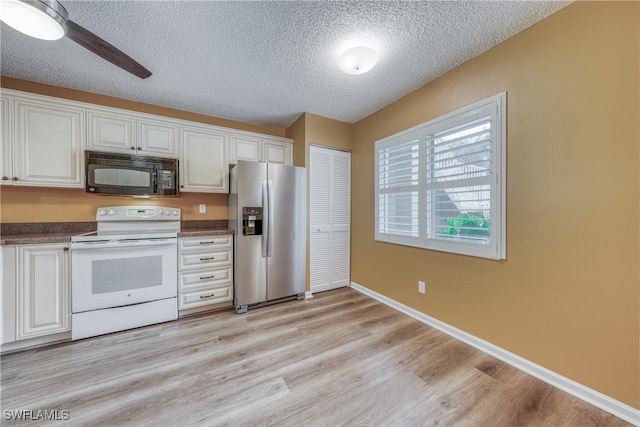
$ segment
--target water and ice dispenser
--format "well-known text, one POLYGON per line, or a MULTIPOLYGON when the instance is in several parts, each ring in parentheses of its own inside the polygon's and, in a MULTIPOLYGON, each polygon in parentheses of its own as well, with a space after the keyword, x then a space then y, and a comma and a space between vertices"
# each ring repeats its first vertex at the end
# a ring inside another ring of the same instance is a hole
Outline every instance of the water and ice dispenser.
POLYGON ((243 235, 262 235, 262 231, 263 211, 262 207, 242 207, 242 229, 243 235))

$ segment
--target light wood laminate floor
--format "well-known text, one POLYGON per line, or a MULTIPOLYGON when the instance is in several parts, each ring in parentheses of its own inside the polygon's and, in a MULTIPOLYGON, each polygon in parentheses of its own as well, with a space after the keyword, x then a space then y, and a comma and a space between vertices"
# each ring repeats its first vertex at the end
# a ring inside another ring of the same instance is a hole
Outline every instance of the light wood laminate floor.
MULTIPOLYGON (((1 395, 3 410, 21 409, 69 411, 69 421, 51 421, 51 425, 123 426, 256 425, 305 426, 371 425, 376 426, 625 426, 629 424, 349 288, 318 294, 308 301, 293 301, 258 309, 239 316, 232 310, 186 318, 173 322, 2 356, 1 395)), ((3 416, 2 425, 35 425, 41 423, 6 421, 3 416)))

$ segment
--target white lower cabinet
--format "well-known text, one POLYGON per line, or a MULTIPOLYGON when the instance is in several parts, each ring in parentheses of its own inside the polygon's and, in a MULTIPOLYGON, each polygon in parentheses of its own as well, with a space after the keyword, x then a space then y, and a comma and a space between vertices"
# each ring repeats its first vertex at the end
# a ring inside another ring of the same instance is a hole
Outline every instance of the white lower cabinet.
POLYGON ((179 293, 178 302, 178 308, 182 311, 194 309, 203 309, 216 308, 213 306, 231 306, 233 298, 233 276, 232 235, 213 235, 211 236, 183 237, 179 238, 178 247, 178 289, 179 293))
POLYGON ((8 246, 3 248, 3 344, 15 341, 47 336, 70 331, 71 326, 70 283, 70 260, 68 243, 56 243, 8 246))

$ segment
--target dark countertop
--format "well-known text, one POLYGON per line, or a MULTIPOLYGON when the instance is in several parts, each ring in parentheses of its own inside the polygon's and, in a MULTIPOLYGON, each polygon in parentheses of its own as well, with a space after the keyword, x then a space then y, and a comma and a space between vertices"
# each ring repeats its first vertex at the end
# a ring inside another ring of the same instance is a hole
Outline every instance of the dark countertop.
POLYGON ((223 235, 234 234, 233 230, 225 228, 218 229, 193 229, 183 230, 178 233, 178 237, 193 237, 198 236, 219 235, 223 235))
POLYGON ((0 239, 0 245, 36 244, 57 243, 66 243, 70 242, 71 237, 80 233, 50 233, 42 234, 30 233, 28 234, 17 234, 3 235, 0 239))
POLYGON ((0 245, 31 244, 54 243, 61 243, 70 242, 70 238, 76 235, 95 231, 97 227, 95 222, 55 222, 53 223, 12 223, 0 225, 0 245))
MULTIPOLYGON (((95 231, 97 227, 95 222, 58 222, 56 223, 13 223, 0 225, 0 245, 34 244, 61 243, 69 242, 72 236, 95 231)), ((209 221, 183 221, 181 225, 181 232, 178 233, 178 237, 184 237, 233 234, 233 230, 228 229, 228 225, 227 220, 213 220, 209 221)))
POLYGON ((181 225, 181 231, 178 233, 178 237, 189 237, 213 235, 219 235, 234 234, 233 230, 228 229, 228 220, 195 220, 193 221, 183 221, 181 225))

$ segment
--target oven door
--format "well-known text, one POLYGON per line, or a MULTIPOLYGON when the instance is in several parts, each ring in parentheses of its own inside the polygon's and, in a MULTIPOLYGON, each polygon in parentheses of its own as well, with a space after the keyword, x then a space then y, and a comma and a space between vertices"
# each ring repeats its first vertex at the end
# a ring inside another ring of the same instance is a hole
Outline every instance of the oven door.
POLYGON ((75 242, 71 243, 72 257, 72 313, 78 313, 98 309, 123 306, 169 298, 177 297, 177 239, 172 238, 165 239, 111 240, 88 242, 75 242))

